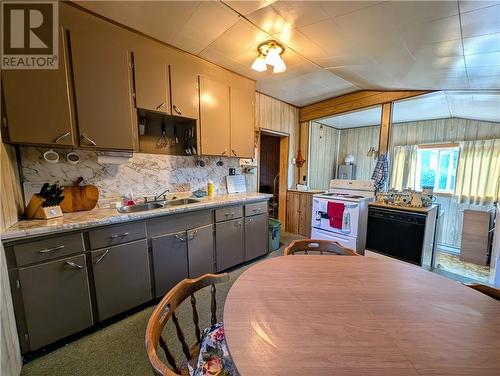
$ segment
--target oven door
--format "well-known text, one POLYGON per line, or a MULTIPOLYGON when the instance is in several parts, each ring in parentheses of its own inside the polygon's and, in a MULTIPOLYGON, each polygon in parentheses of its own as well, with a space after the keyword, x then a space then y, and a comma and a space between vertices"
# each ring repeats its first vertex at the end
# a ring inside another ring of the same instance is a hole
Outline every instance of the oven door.
POLYGON ((350 249, 357 250, 356 238, 342 234, 337 233, 316 228, 313 227, 311 235, 311 238, 317 240, 324 240, 335 241, 339 243, 343 246, 350 249))
POLYGON ((346 201, 338 199, 333 199, 313 198, 312 228, 318 228, 330 232, 334 232, 340 235, 344 235, 352 237, 357 237, 358 233, 359 211, 359 204, 356 202, 346 201), (344 215, 347 215, 348 224, 341 229, 331 227, 329 218, 327 214, 328 202, 340 203, 344 204, 344 215))

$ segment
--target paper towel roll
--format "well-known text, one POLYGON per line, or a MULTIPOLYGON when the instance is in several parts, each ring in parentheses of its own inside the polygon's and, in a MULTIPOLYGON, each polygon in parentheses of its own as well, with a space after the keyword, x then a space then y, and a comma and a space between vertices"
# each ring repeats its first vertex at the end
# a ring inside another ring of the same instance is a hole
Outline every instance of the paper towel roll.
POLYGON ((125 164, 129 162, 129 161, 132 157, 132 153, 122 152, 98 152, 97 155, 97 162, 100 164, 125 164))

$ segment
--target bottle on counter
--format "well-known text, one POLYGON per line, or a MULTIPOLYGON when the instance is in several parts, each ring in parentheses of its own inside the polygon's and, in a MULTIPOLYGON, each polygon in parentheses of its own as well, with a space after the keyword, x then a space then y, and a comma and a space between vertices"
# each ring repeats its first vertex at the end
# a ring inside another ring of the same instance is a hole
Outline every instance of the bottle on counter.
POLYGON ((207 185, 207 193, 208 197, 213 197, 215 194, 215 188, 214 183, 210 178, 207 185))

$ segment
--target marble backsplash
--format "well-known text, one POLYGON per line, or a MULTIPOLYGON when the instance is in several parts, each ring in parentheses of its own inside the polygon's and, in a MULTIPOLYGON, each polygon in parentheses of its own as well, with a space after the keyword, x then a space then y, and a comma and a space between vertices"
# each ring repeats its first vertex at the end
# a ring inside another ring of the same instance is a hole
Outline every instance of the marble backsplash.
POLYGON ((133 157, 123 164, 109 164, 99 163, 97 154, 92 151, 78 150, 74 151, 80 156, 80 162, 74 166, 66 161, 66 155, 70 150, 54 150, 60 154, 59 162, 54 164, 45 161, 42 154, 49 149, 30 147, 20 147, 20 158, 22 173, 22 181, 27 182, 48 182, 69 185, 80 176, 84 178, 84 183, 97 186, 100 193, 100 203, 131 193, 134 197, 153 196, 169 188, 170 192, 184 192, 205 189, 210 178, 214 181, 216 192, 220 194, 227 193, 225 180, 230 166, 236 168, 236 173, 241 173, 238 158, 178 156, 134 153, 133 157), (196 165, 197 160, 205 161, 205 166, 201 167, 196 165), (216 166, 219 160, 223 161, 223 166, 216 166))

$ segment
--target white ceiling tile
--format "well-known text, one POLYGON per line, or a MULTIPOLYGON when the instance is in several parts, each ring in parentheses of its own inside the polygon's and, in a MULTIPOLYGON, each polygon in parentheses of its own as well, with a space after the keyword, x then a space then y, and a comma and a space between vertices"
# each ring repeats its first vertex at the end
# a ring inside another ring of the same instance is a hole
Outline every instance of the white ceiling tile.
POLYGON ((500 1, 486 1, 470 0, 466 1, 462 0, 459 0, 460 9, 461 13, 463 13, 479 9, 496 5, 500 4, 500 1))
POLYGON ((278 34, 289 31, 294 26, 290 23, 271 7, 265 7, 257 10, 247 15, 247 18, 253 23, 263 30, 271 34, 278 34))
POLYGON ((321 21, 329 18, 328 13, 324 11, 321 5, 322 1, 277 1, 272 4, 272 7, 294 27, 300 27, 321 21))
POLYGON ((406 45, 411 52, 412 55, 416 58, 427 58, 446 57, 463 56, 462 42, 461 38, 453 40, 442 42, 426 43, 422 41, 415 43, 409 43, 405 41, 406 45))
POLYGON ((465 13, 461 15, 463 37, 466 38, 489 34, 500 33, 500 5, 489 7, 470 12, 465 13))
POLYGON ((202 2, 186 23, 181 28, 178 33, 173 36, 174 45, 184 50, 197 54, 216 39, 223 33, 237 22, 239 17, 236 13, 228 8, 223 4, 219 2, 202 2), (207 18, 217 20, 215 23, 210 23, 204 22, 207 18), (193 46, 190 48, 186 47, 193 46))
POLYGON ((496 76, 492 77, 488 77, 470 78, 470 88, 473 89, 500 89, 500 77, 496 76))
POLYGON ((285 32, 273 34, 273 38, 274 37, 287 46, 290 47, 301 54, 310 58, 312 57, 325 55, 325 53, 319 45, 306 36, 301 32, 297 29, 291 29, 285 32))
POLYGON ((479 67, 496 66, 500 65, 500 52, 491 52, 493 53, 481 54, 469 55, 465 56, 467 68, 471 67, 479 67))
POLYGON ((383 1, 324 1, 319 4, 329 15, 329 16, 333 18, 347 14, 367 7, 375 5, 383 1))
POLYGON ((467 73, 470 79, 471 78, 482 78, 486 77, 493 78, 500 78, 500 64, 495 66, 473 67, 467 67, 467 73))
POLYGON ((371 64, 355 65, 351 65, 333 68, 328 69, 329 71, 363 89, 382 89, 389 88, 394 89, 399 88, 403 88, 403 85, 399 82, 391 75, 384 70, 376 63, 369 63, 371 64))
POLYGON ((497 52, 500 51, 500 33, 496 33, 477 37, 465 38, 463 40, 464 54, 469 55, 483 53, 497 52))
POLYGON ((237 0, 239 1, 222 1, 237 12, 245 16, 257 10, 267 6, 269 5, 268 2, 264 1, 257 0, 249 1, 241 1, 237 0))
POLYGON ((394 103, 392 119, 393 123, 408 122, 412 121, 427 120, 445 118, 449 118, 451 115, 446 96, 444 92, 438 92, 436 93, 432 93, 407 100, 398 101, 394 103))

